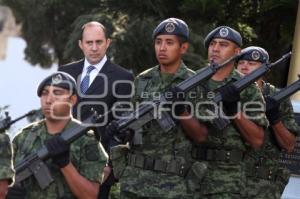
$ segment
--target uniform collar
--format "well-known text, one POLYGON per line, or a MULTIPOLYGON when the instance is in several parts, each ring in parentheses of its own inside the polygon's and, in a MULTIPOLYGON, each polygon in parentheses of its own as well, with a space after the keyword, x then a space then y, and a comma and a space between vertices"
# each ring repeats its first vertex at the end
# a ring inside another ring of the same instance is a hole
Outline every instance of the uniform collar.
MULTIPOLYGON (((182 79, 182 80, 186 79, 186 77, 188 73, 189 69, 187 67, 182 60, 181 63, 178 69, 174 75, 174 79, 177 78, 182 79)), ((157 65, 153 67, 153 70, 149 73, 145 73, 144 77, 151 77, 155 74, 157 74, 161 73, 159 65, 157 65)))

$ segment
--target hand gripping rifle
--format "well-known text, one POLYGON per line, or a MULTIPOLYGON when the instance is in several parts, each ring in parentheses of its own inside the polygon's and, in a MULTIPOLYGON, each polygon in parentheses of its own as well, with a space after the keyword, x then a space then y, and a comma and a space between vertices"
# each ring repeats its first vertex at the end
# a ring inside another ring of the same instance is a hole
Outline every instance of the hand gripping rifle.
MULTIPOLYGON (((254 82, 258 79, 263 76, 269 71, 270 71, 273 66, 277 65, 285 60, 290 57, 292 53, 290 52, 288 52, 279 59, 276 61, 272 63, 266 63, 261 66, 253 71, 249 74, 236 81, 232 83, 238 90, 240 92, 250 85, 250 84, 254 82)), ((218 92, 217 92, 213 100, 216 104, 218 104, 222 101, 222 97, 220 93, 218 92)))
MULTIPOLYGON (((15 171, 15 186, 20 186, 20 183, 26 179, 32 176, 36 179, 41 189, 47 188, 52 181, 53 183, 53 179, 47 165, 43 162, 50 158, 49 153, 46 146, 42 146, 38 151, 27 156, 19 163, 14 167, 15 171)), ((94 128, 96 123, 102 121, 103 118, 110 114, 111 110, 102 115, 98 116, 96 112, 95 112, 80 124, 75 124, 70 128, 62 132, 59 136, 64 140, 69 143, 73 142, 85 134, 89 130, 94 128)), ((9 196, 9 191, 8 194, 9 196)))
MULTIPOLYGON (((162 129, 167 132, 175 126, 175 123, 171 116, 165 111, 160 112, 160 117, 157 117, 157 110, 155 110, 161 106, 159 105, 166 102, 165 96, 167 95, 161 94, 159 100, 148 102, 142 102, 135 111, 131 112, 124 117, 118 120, 116 120, 118 135, 114 135, 115 140, 120 143, 124 141, 119 138, 128 132, 128 130, 136 131, 141 129, 144 125, 153 120, 156 120, 162 129)), ((206 81, 212 77, 219 69, 231 62, 237 59, 240 56, 238 55, 232 57, 223 63, 219 65, 215 64, 210 64, 212 65, 206 67, 201 70, 196 74, 189 78, 188 78, 175 86, 181 91, 185 93, 189 92, 191 90, 200 84, 206 81)), ((214 122, 215 126, 220 130, 224 128, 229 124, 229 120, 224 118, 217 118, 214 122)))

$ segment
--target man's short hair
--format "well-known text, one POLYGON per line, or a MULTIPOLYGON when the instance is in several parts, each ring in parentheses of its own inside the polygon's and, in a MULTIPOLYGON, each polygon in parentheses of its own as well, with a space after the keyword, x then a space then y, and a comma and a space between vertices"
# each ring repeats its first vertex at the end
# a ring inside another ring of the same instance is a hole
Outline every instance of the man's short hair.
POLYGON ((81 27, 81 35, 80 40, 82 39, 83 35, 83 33, 86 27, 98 26, 99 27, 103 30, 105 37, 106 38, 108 38, 108 33, 106 28, 102 23, 95 21, 91 21, 86 23, 81 27))

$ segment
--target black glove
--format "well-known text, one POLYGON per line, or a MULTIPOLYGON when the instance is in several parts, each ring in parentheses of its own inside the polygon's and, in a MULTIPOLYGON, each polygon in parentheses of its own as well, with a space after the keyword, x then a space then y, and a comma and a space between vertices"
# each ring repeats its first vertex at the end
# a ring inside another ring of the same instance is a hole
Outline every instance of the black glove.
POLYGON ((26 191, 23 187, 18 185, 14 185, 13 187, 9 187, 8 192, 6 198, 9 199, 21 199, 26 198, 26 191))
POLYGON ((219 91, 222 97, 223 109, 225 113, 227 116, 231 116, 235 115, 238 111, 238 103, 240 100, 240 94, 238 90, 234 85, 230 83, 219 89, 219 91))
POLYGON ((50 139, 45 141, 45 144, 47 149, 54 164, 55 164, 60 168, 62 168, 69 164, 70 160, 70 148, 69 144, 60 137, 61 136, 56 135, 50 139))
POLYGON ((175 103, 176 101, 176 105, 174 105, 174 112, 176 116, 179 116, 184 113, 187 109, 185 102, 185 94, 182 90, 177 87, 172 87, 171 89, 167 90, 165 98, 170 104, 168 105, 171 109, 174 102, 175 103))
POLYGON ((279 121, 280 119, 280 115, 279 108, 280 104, 275 100, 271 97, 270 96, 266 96, 265 98, 266 106, 266 114, 267 118, 271 125, 272 125, 279 121))
POLYGON ((108 124, 106 128, 105 133, 106 136, 109 141, 108 147, 110 151, 110 149, 111 147, 124 143, 131 140, 134 134, 134 131, 130 129, 128 129, 125 131, 119 132, 118 129, 118 125, 116 121, 114 120, 108 124))

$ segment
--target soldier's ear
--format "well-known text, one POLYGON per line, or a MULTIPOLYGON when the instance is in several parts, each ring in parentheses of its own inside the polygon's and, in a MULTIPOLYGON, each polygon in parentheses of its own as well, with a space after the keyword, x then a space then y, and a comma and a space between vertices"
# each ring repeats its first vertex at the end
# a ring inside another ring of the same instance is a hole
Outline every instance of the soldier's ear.
POLYGON ((73 107, 77 102, 77 98, 78 99, 77 95, 71 95, 70 100, 70 101, 72 104, 73 107))
POLYGON ((189 43, 187 42, 185 42, 181 44, 181 53, 184 54, 186 53, 189 47, 189 43))
POLYGON ((235 55, 236 55, 240 54, 241 50, 241 48, 240 47, 236 47, 235 50, 235 55))

